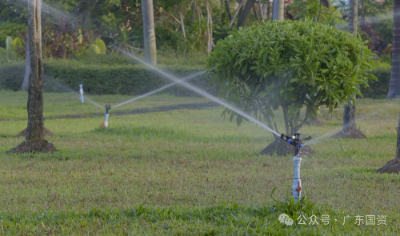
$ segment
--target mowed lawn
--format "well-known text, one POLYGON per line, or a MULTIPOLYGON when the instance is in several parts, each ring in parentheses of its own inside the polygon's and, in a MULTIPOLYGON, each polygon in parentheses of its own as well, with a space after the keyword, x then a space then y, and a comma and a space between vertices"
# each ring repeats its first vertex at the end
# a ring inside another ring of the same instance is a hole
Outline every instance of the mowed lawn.
MULTIPOLYGON (((395 156, 397 125, 400 108, 399 101, 359 99, 357 105, 358 126, 369 138, 364 140, 333 139, 324 138, 310 146, 318 153, 303 158, 301 169, 303 189, 308 201, 323 209, 315 212, 319 219, 323 213, 330 214, 330 225, 301 225, 287 226, 279 222, 278 216, 285 211, 273 199, 282 201, 291 191, 293 175, 292 156, 285 157, 257 155, 274 139, 269 132, 249 122, 244 122, 240 127, 221 116, 223 107, 214 107, 201 110, 179 110, 136 115, 114 116, 110 110, 109 129, 100 128, 104 118, 64 119, 45 120, 45 127, 55 134, 45 138, 60 150, 52 154, 34 154, 13 155, 5 153, 25 139, 13 137, 26 127, 27 120, 9 120, 26 118, 26 93, 1 90, 0 98, 0 235, 28 234, 101 235, 125 234, 130 235, 360 235, 400 235, 400 176, 393 174, 377 174, 373 172, 395 156), (356 224, 356 216, 385 216, 385 225, 376 225, 356 224), (275 194, 269 196, 276 186, 275 194)), ((45 93, 45 116, 105 112, 89 103, 80 104, 79 95, 67 93, 45 93)), ((158 95, 133 102, 117 109, 127 111, 138 108, 178 104, 208 102, 205 98, 158 95)), ((301 130, 302 134, 317 137, 327 133, 333 134, 341 128, 343 107, 336 109, 331 117, 325 108, 321 108, 320 119, 327 123, 323 126, 304 126, 301 130)), ((107 101, 114 105, 131 97, 114 95, 110 96, 89 96, 93 100, 103 106, 107 101)), ((275 118, 279 129, 283 131, 282 115, 278 113, 275 118)))

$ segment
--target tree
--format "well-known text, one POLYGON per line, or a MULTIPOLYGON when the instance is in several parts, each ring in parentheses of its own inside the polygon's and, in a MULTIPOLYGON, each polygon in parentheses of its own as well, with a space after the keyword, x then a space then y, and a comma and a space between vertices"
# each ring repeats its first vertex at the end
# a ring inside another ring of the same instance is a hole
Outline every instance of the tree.
POLYGON ((394 4, 393 19, 394 19, 393 26, 393 32, 392 55, 392 63, 390 80, 389 85, 389 89, 388 93, 387 98, 396 98, 400 97, 400 0, 394 0, 394 4))
POLYGON ((143 23, 144 41, 145 49, 146 61, 155 65, 157 64, 157 58, 156 43, 154 25, 153 0, 142 0, 142 5, 143 23))
POLYGON ((251 10, 253 6, 254 0, 247 0, 245 4, 243 4, 239 11, 238 17, 237 28, 243 27, 246 26, 248 17, 249 17, 251 10))
MULTIPOLYGON (((400 0, 394 0, 394 7, 393 16, 394 20, 393 31, 393 40, 392 63, 392 68, 389 87, 388 98, 395 98, 400 97, 400 75, 399 71, 400 65, 400 0)), ((400 114, 399 116, 397 131, 396 158, 388 162, 384 166, 377 170, 377 172, 382 173, 400 173, 400 114)))
MULTIPOLYGON (((347 102, 350 104, 345 104, 343 118, 343 122, 342 131, 335 135, 335 137, 340 137, 361 138, 365 138, 365 135, 361 131, 357 130, 356 125, 356 112, 355 97, 347 102)), ((348 32, 352 34, 357 37, 357 29, 358 7, 358 0, 349 0, 349 5, 348 28, 348 32)))
POLYGON ((272 13, 272 20, 284 20, 284 0, 273 0, 272 13))
POLYGON ((39 151, 37 152, 43 152, 56 151, 53 145, 44 140, 43 100, 43 94, 44 76, 42 54, 41 6, 42 2, 41 0, 28 0, 28 7, 29 16, 28 25, 28 31, 30 55, 30 62, 31 72, 29 77, 28 100, 27 108, 28 112, 28 123, 26 140, 18 146, 9 151, 12 153, 29 152, 39 151))
MULTIPOLYGON (((359 38, 330 26, 308 21, 274 21, 274 22, 245 28, 218 42, 207 61, 207 67, 209 71, 215 74, 213 81, 221 87, 220 96, 235 104, 246 112, 260 119, 264 118, 269 127, 274 127, 278 133, 278 127, 274 121, 275 114, 280 106, 283 112, 284 134, 290 135, 298 131, 317 110, 319 106, 324 105, 328 106, 331 112, 343 102, 354 98, 355 94, 360 95, 360 85, 368 86, 367 82, 376 77, 371 74, 372 53, 359 38), (299 112, 305 107, 305 115, 299 112)), ((224 115, 230 115, 231 121, 236 115, 233 111, 225 110, 224 115)), ((243 117, 237 115, 236 119, 238 126, 243 121, 243 117)))
POLYGON ((30 54, 29 39, 29 35, 28 33, 26 48, 26 60, 25 73, 22 86, 22 91, 28 91, 29 87, 29 78, 31 70, 30 63, 30 54))

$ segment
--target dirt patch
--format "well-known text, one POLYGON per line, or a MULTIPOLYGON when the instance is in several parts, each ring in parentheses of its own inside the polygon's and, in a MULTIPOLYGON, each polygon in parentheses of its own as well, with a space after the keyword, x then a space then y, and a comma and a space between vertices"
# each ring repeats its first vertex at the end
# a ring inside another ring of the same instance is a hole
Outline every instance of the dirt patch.
POLYGON ((375 172, 377 173, 394 173, 398 174, 400 171, 400 158, 396 158, 396 159, 391 160, 388 162, 382 167, 375 172))
POLYGON ((46 140, 37 140, 39 141, 29 142, 25 141, 21 143, 21 144, 7 152, 7 154, 18 153, 37 153, 35 152, 45 153, 58 151, 54 146, 54 145, 50 143, 46 140))
POLYGON ((343 133, 345 132, 341 131, 330 137, 335 138, 342 138, 359 139, 365 139, 368 137, 359 129, 355 129, 357 130, 347 133, 343 133))
MULTIPOLYGON (((20 133, 15 136, 16 137, 26 137, 27 133, 27 129, 24 129, 24 130, 20 132, 20 133)), ((44 129, 43 134, 46 135, 53 136, 54 134, 49 130, 45 128, 44 129)))
MULTIPOLYGON (((263 150, 259 154, 266 155, 271 155, 276 154, 279 156, 285 156, 292 155, 293 157, 295 149, 293 145, 291 145, 288 143, 279 138, 277 138, 263 150)), ((300 156, 305 156, 310 155, 315 153, 315 151, 308 146, 306 146, 300 149, 300 156)))

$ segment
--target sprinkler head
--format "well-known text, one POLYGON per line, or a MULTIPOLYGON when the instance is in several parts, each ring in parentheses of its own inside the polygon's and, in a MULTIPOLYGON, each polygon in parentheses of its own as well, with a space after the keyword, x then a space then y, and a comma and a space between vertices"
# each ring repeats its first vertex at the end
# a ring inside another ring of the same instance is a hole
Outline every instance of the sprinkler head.
POLYGON ((295 156, 297 156, 300 150, 304 145, 302 142, 303 140, 307 140, 311 139, 311 136, 308 136, 303 139, 302 140, 302 135, 300 133, 296 133, 291 137, 287 136, 283 134, 281 134, 281 138, 285 141, 294 146, 295 146, 295 156))
POLYGON ((105 106, 106 114, 108 114, 108 113, 111 108, 111 106, 107 103, 105 106))

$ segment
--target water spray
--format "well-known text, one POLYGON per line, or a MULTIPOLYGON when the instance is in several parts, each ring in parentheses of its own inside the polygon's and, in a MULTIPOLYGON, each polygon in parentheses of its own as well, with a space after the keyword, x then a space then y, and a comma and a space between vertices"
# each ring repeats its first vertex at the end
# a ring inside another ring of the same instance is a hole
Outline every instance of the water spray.
POLYGON ((145 61, 136 56, 131 53, 116 46, 112 45, 111 47, 123 53, 134 60, 153 70, 155 72, 174 82, 179 84, 184 87, 190 90, 219 104, 235 112, 239 115, 243 116, 243 117, 269 131, 277 136, 280 136, 280 134, 260 121, 238 108, 226 102, 221 100, 201 89, 180 79, 176 77, 145 61))
POLYGON ((84 102, 83 88, 83 84, 81 83, 79 84, 80 90, 79 89, 80 95, 80 99, 83 104, 84 102))
POLYGON ((292 189, 293 193, 293 196, 295 200, 295 204, 301 197, 301 193, 302 187, 301 185, 300 172, 301 161, 302 159, 300 155, 299 156, 300 150, 304 145, 302 142, 303 140, 307 140, 311 139, 311 136, 308 136, 303 139, 300 133, 296 133, 291 137, 287 136, 283 134, 280 135, 282 139, 295 147, 295 155, 292 160, 293 160, 294 164, 294 176, 292 189))
POLYGON ((109 114, 109 110, 113 108, 108 104, 106 104, 105 107, 105 120, 102 125, 103 128, 107 128, 108 126, 108 120, 109 114))

